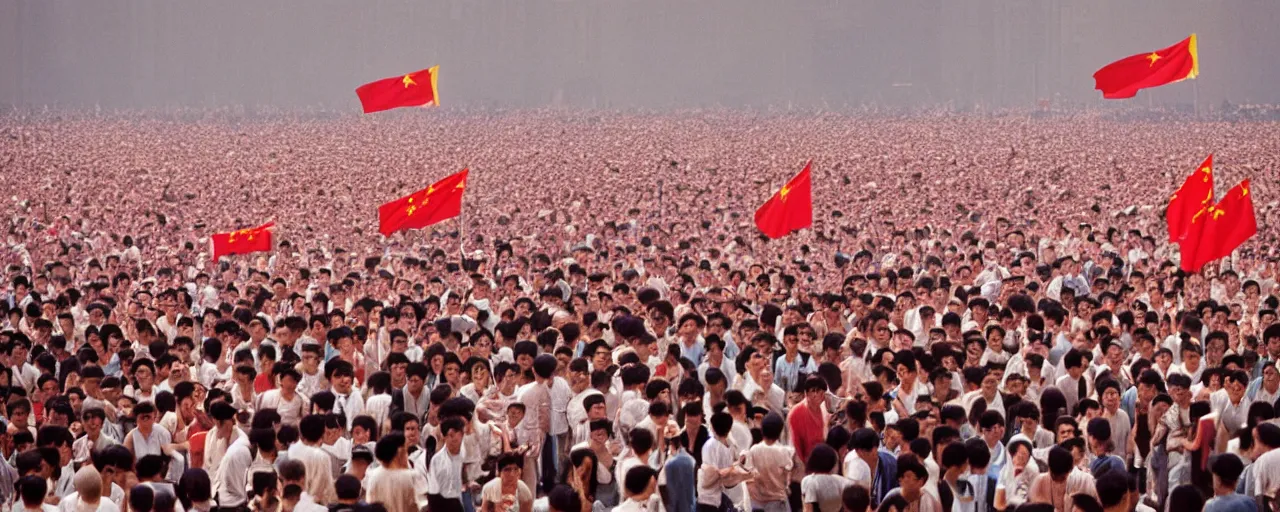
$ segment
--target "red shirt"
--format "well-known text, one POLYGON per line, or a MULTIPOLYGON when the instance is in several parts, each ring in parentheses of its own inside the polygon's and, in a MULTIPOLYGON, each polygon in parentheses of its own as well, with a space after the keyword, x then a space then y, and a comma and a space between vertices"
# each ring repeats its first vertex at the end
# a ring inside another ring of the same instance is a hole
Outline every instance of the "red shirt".
POLYGON ((826 415, 820 410, 815 414, 808 406, 807 401, 802 401, 791 410, 787 420, 790 431, 792 444, 796 449, 797 454, 802 462, 806 462, 815 445, 825 442, 826 431, 826 415))
POLYGON ((269 390, 274 389, 274 384, 271 380, 268 372, 264 372, 255 376, 254 387, 255 392, 259 394, 264 393, 269 390))

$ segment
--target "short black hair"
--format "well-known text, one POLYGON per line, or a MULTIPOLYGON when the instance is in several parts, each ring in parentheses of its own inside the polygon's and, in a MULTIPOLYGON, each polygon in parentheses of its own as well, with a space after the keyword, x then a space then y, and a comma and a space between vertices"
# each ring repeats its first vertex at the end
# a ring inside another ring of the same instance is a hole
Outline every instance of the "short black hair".
POLYGON ((627 471, 624 482, 625 488, 628 494, 633 495, 643 493, 648 487, 650 483, 658 475, 655 469, 645 465, 636 465, 627 471))

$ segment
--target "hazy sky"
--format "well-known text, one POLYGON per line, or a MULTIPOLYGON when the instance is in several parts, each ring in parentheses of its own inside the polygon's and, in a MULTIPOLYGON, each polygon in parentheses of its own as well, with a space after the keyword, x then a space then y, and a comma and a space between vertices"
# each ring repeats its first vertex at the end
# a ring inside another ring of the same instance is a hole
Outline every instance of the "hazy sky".
POLYGON ((841 106, 868 103, 919 105, 940 103, 1033 106, 1040 97, 1090 105, 1103 103, 1093 89, 1092 72, 1112 60, 1169 46, 1196 31, 1200 38, 1201 78, 1141 94, 1130 102, 1190 103, 1198 92, 1200 104, 1280 102, 1280 34, 1280 1, 1272 0, 427 0, 0 0, 0 104, 129 107, 236 105, 313 106, 358 110, 354 88, 367 81, 441 65, 440 94, 444 106, 475 107, 571 106, 675 108, 717 106, 841 106))

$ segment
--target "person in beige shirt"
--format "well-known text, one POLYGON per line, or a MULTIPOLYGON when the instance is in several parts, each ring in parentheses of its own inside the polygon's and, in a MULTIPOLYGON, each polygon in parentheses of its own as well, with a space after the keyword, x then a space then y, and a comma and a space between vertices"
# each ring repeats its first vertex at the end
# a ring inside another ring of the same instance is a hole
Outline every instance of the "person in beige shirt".
POLYGON ((1049 471, 1036 477, 1031 485, 1029 503, 1043 503, 1053 505, 1055 512, 1070 512, 1073 508, 1072 497, 1079 493, 1097 497, 1092 475, 1075 468, 1073 459, 1069 451, 1061 446, 1055 446, 1050 449, 1048 456, 1049 471))
POLYGON ((752 507, 769 512, 785 512, 789 510, 788 489, 796 457, 795 448, 778 442, 786 422, 777 413, 769 413, 762 422, 763 443, 754 444, 746 453, 745 468, 754 474, 753 484, 748 486, 752 507))

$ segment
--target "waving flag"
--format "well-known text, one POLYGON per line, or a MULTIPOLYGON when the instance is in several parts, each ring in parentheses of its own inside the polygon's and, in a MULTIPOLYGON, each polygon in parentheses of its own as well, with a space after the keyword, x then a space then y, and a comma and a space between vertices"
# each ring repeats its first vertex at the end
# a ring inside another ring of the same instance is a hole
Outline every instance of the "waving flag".
POLYGON ((1215 205, 1204 208, 1193 217, 1188 238, 1181 246, 1181 268, 1188 272, 1198 272, 1204 265, 1221 258, 1229 256, 1235 249, 1257 233, 1257 226, 1249 180, 1245 180, 1229 191, 1223 199, 1215 205))
POLYGON ((1095 88, 1103 92, 1103 97, 1107 99, 1121 99, 1134 97, 1139 89, 1155 87, 1196 77, 1199 72, 1198 61, 1197 38, 1193 33, 1190 37, 1170 47, 1148 53, 1134 55, 1109 64, 1095 72, 1095 88))
POLYGON ((231 232, 213 234, 210 238, 212 246, 212 261, 217 262, 221 256, 229 255, 271 251, 273 247, 272 231, 274 227, 274 222, 270 222, 261 226, 254 228, 243 229, 231 232))
POLYGON ((770 238, 780 238, 794 231, 808 227, 812 224, 812 202, 810 172, 811 161, 785 185, 767 202, 755 212, 754 220, 759 230, 770 238))
POLYGON ((1213 156, 1211 153, 1193 174, 1187 177, 1182 185, 1171 198, 1166 213, 1166 218, 1169 234, 1169 243, 1179 242, 1185 238, 1193 216, 1198 212, 1213 204, 1213 195, 1214 185, 1212 167, 1213 156))
POLYGON ((384 204, 379 207, 379 232, 386 236, 398 231, 410 229, 420 229, 459 215, 469 170, 465 169, 436 182, 425 189, 414 192, 406 196, 384 204))
POLYGON ((401 107, 415 107, 431 105, 439 106, 437 85, 438 65, 430 68, 399 76, 387 78, 366 84, 356 89, 365 114, 401 107))

